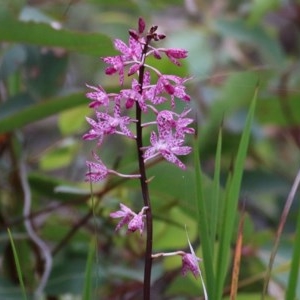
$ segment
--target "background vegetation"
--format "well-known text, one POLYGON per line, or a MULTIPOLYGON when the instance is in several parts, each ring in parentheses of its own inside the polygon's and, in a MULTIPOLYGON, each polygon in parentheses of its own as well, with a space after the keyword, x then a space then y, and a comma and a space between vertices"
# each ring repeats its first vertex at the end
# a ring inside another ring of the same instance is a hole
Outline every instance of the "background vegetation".
MULTIPOLYGON (((24 283, 28 291, 34 291, 43 267, 39 250, 29 238, 24 223, 24 178, 29 183, 31 194, 30 218, 37 233, 47 243, 53 258, 53 268, 46 287, 47 299, 60 299, 70 294, 72 299, 80 299, 84 290, 85 270, 91 240, 96 240, 97 250, 93 259, 93 294, 96 299, 138 299, 135 293, 142 287, 144 239, 138 235, 114 234, 115 222, 109 218, 109 213, 115 210, 119 202, 139 206, 140 198, 138 184, 111 179, 103 184, 93 186, 94 200, 97 205, 93 210, 89 184, 83 182, 86 170, 85 161, 91 158, 92 143, 83 142, 80 136, 88 130, 85 118, 89 113, 85 84, 100 85, 109 90, 118 90, 118 77, 104 77, 104 66, 99 57, 116 54, 111 41, 114 37, 127 40, 128 28, 135 28, 138 17, 143 16, 149 24, 159 25, 159 31, 168 35, 164 45, 185 48, 189 51, 189 56, 181 68, 177 68, 167 61, 159 61, 160 69, 167 74, 176 72, 182 76, 193 76, 188 88, 199 127, 198 144, 204 178, 203 185, 205 202, 212 201, 214 190, 213 178, 219 129, 222 124, 223 139, 220 166, 220 182, 224 186, 236 155, 246 116, 257 85, 259 85, 256 108, 238 205, 244 220, 238 299, 259 299, 263 288, 264 277, 280 216, 300 164, 300 88, 300 4, 296 1, 273 0, 243 1, 206 1, 156 0, 152 1, 60 0, 4 0, 0 7, 0 218, 0 299, 22 299, 12 246, 7 231, 9 227, 18 255, 24 283), (25 174, 20 171, 26 166, 25 174)), ((195 199, 195 172, 192 154, 186 161, 189 169, 184 172, 164 162, 152 167, 148 173, 156 177, 150 185, 155 217, 154 238, 154 251, 169 251, 186 247, 186 235, 183 224, 187 225, 190 238, 201 257, 195 199)), ((191 299, 202 294, 200 283, 191 276, 181 278, 179 259, 169 258, 155 262, 153 276, 153 292, 157 299, 191 299)), ((296 223, 299 218, 299 194, 292 206, 282 237, 269 287, 269 294, 276 299, 283 299, 291 266, 292 252, 300 238, 296 236, 296 223)), ((135 169, 135 145, 118 138, 106 141, 101 154, 103 160, 122 169, 135 169)), ((228 276, 224 289, 224 298, 229 294, 231 269, 227 268, 228 276)), ((300 284, 297 284, 297 299, 300 299, 300 284)))

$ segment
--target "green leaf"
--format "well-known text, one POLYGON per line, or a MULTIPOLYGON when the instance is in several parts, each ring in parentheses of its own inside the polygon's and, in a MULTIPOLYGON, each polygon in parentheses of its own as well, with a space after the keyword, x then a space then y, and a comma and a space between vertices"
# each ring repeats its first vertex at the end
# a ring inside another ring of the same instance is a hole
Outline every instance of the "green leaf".
POLYGON ((83 292, 82 299, 84 300, 88 300, 92 299, 92 279, 93 263, 93 259, 95 256, 96 245, 95 240, 92 240, 89 247, 88 257, 87 260, 85 272, 85 276, 83 292))
POLYGON ((91 109, 85 104, 86 105, 76 107, 61 113, 59 116, 58 121, 58 125, 60 130, 63 135, 68 135, 80 132, 82 132, 82 129, 86 127, 87 121, 86 123, 85 116, 91 115, 91 109))
POLYGON ((257 117, 260 122, 267 124, 272 124, 284 126, 293 125, 298 125, 300 122, 300 113, 296 113, 300 111, 300 102, 299 100, 300 94, 298 93, 289 96, 284 99, 279 97, 275 97, 265 98, 258 102, 257 117))
POLYGON ((213 192, 212 201, 207 201, 208 220, 210 235, 212 253, 212 257, 214 261, 214 258, 215 241, 216 239, 217 227, 219 223, 220 213, 220 188, 221 190, 220 183, 221 160, 222 148, 222 130, 220 127, 218 138, 217 148, 215 158, 215 164, 213 184, 213 192))
POLYGON ((54 266, 51 273, 50 278, 46 286, 46 293, 55 296, 68 293, 81 295, 82 293, 84 280, 85 278, 84 270, 86 262, 86 256, 68 251, 68 253, 64 255, 63 259, 60 259, 54 266))
POLYGON ((286 299, 296 299, 296 294, 298 299, 299 299, 300 295, 300 280, 299 282, 300 274, 300 208, 298 208, 298 216, 297 220, 296 231, 294 237, 293 253, 292 254, 291 264, 289 276, 288 283, 286 291, 286 299))
POLYGON ((220 95, 210 108, 209 115, 204 125, 201 129, 200 149, 203 150, 203 146, 207 146, 208 141, 211 141, 211 136, 217 136, 218 129, 223 119, 227 119, 231 114, 239 109, 248 105, 253 95, 253 91, 259 81, 262 87, 268 82, 269 72, 258 72, 247 71, 243 72, 236 72, 230 75, 226 81, 220 92, 220 95))
POLYGON ((15 248, 15 243, 14 243, 12 235, 9 229, 7 229, 11 245, 13 253, 15 263, 17 271, 19 282, 20 280, 20 284, 22 291, 22 295, 23 299, 27 299, 25 287, 23 279, 23 277, 20 263, 19 258, 16 247, 15 248))
POLYGON ((69 55, 65 54, 58 54, 53 51, 42 52, 38 47, 26 46, 26 53, 27 59, 22 71, 27 74, 26 82, 26 86, 30 92, 38 97, 49 97, 57 95, 63 84, 69 60, 68 61, 69 55))
POLYGON ((70 51, 74 51, 86 54, 100 56, 105 56, 114 52, 110 38, 103 34, 95 33, 89 33, 77 32, 64 29, 54 29, 48 24, 32 22, 24 22, 5 17, 1 17, 0 20, 0 41, 31 44, 36 45, 54 47, 61 47, 70 51))
POLYGON ((45 197, 50 199, 54 199, 64 201, 73 200, 73 202, 75 197, 78 201, 86 199, 86 193, 90 194, 88 189, 85 194, 84 190, 74 187, 70 187, 71 183, 62 180, 55 177, 48 176, 40 172, 31 172, 29 175, 30 186, 33 192, 39 196, 45 197))
POLYGON ((246 121, 245 127, 243 132, 235 161, 232 174, 229 174, 229 179, 227 182, 227 193, 223 203, 224 210, 223 212, 220 233, 220 246, 218 254, 216 280, 214 299, 222 299, 222 295, 229 262, 230 246, 234 230, 234 226, 236 218, 237 207, 243 172, 244 164, 246 158, 250 137, 252 124, 254 116, 258 89, 256 88, 246 121))
MULTIPOLYGON (((166 287, 166 295, 171 299, 187 299, 185 298, 180 298, 177 296, 182 295, 189 296, 193 298, 198 298, 199 300, 199 295, 201 292, 201 288, 199 282, 199 280, 196 280, 190 273, 189 275, 183 278, 179 276, 175 276, 177 277, 166 287)), ((177 257, 171 258, 166 258, 166 260, 177 260, 178 262, 179 258, 177 257)))
MULTIPOLYGON (((149 186, 151 197, 153 200, 153 206, 154 214, 161 216, 162 212, 168 212, 168 211, 172 205, 179 204, 182 211, 186 213, 190 217, 197 219, 197 214, 195 200, 195 183, 196 185, 194 167, 189 167, 184 171, 178 168, 178 167, 166 162, 162 162, 148 169, 148 178, 154 177, 149 186)), ((207 176, 203 175, 203 183, 204 193, 208 196, 207 200, 210 201, 210 197, 213 188, 211 180, 207 176)), ((136 187, 136 181, 131 181, 126 184, 136 187)))
POLYGON ((69 165, 72 159, 74 154, 77 147, 76 143, 70 139, 66 139, 56 148, 52 149, 48 152, 43 155, 40 161, 40 167, 44 170, 52 170, 63 167, 69 165))
POLYGON ((195 173, 196 181, 195 188, 195 192, 196 196, 195 198, 198 216, 198 227, 201 243, 203 255, 203 260, 205 273, 208 298, 213 298, 215 281, 215 276, 213 266, 213 251, 212 246, 209 229, 209 218, 210 218, 208 210, 207 199, 204 192, 203 185, 203 176, 200 163, 199 150, 199 142, 195 137, 194 144, 194 151, 195 173))
POLYGON ((0 70, 0 78, 1 80, 5 79, 10 75, 16 71, 20 66, 22 64, 25 62, 27 55, 23 45, 14 45, 14 46, 8 49, 4 54, 1 59, 0 70))
POLYGON ((87 101, 83 93, 78 93, 65 96, 57 97, 48 99, 42 102, 34 103, 34 100, 27 94, 22 94, 5 102, 4 104, 0 105, 0 133, 11 131, 19 128, 32 122, 40 120, 67 109, 86 103, 87 101))
POLYGON ((183 227, 186 225, 190 237, 193 241, 196 236, 197 228, 195 220, 190 218, 187 214, 183 213, 178 207, 174 207, 169 209, 167 215, 165 219, 158 220, 158 218, 154 223, 154 238, 153 238, 155 242, 153 246, 155 251, 168 250, 179 249, 183 249, 188 246, 186 238, 186 233, 183 227), (173 237, 176 236, 176 239, 173 237), (178 222, 177 224, 174 222, 178 222))
MULTIPOLYGON (((9 281, 1 275, 0 278, 0 299, 11 300, 15 300, 26 299, 24 298, 23 297, 23 293, 22 289, 18 287, 10 281, 9 281)), ((28 296, 27 299, 33 300, 33 297, 28 296)))

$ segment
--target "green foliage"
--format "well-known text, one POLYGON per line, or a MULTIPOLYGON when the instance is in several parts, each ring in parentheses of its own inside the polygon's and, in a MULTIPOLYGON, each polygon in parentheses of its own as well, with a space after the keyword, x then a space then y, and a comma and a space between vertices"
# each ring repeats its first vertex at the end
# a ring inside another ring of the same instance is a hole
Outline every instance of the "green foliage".
POLYGON ((12 235, 9 229, 7 229, 9 237, 9 238, 13 252, 13 255, 16 266, 18 277, 22 291, 22 298, 25 300, 27 300, 26 292, 24 283, 23 279, 23 275, 22 270, 20 264, 19 258, 12 235))
POLYGON ((32 98, 28 95, 19 95, 1 105, 1 111, 3 112, 0 116, 0 131, 1 133, 13 130, 21 127, 25 125, 52 115, 64 110, 83 104, 85 100, 83 94, 79 93, 71 94, 67 96, 59 97, 46 100, 40 103, 33 103, 32 98))
POLYGON ((93 240, 90 244, 87 262, 86 267, 85 278, 83 292, 83 300, 88 300, 92 298, 92 275, 93 267, 94 257, 96 246, 94 241, 93 240))
POLYGON ((102 56, 107 55, 113 51, 111 41, 107 36, 96 33, 88 33, 72 32, 68 30, 52 28, 50 25, 40 23, 17 21, 11 18, 0 18, 0 41, 11 42, 26 43, 34 45, 53 47, 60 47, 69 51, 74 51, 92 55, 102 56), (11 30, 5 30, 5 28, 9 28, 11 30))
MULTIPOLYGON (((118 78, 103 78, 104 63, 98 58, 116 53, 112 42, 114 38, 127 39, 128 29, 135 27, 138 16, 146 17, 148 24, 158 24, 160 32, 168 33, 162 47, 177 47, 189 49, 189 57, 180 69, 165 59, 152 61, 165 73, 191 77, 188 88, 191 98, 192 115, 197 115, 198 139, 187 141, 194 146, 194 157, 183 158, 188 167, 185 172, 162 161, 152 166, 147 171, 154 216, 154 248, 155 252, 186 250, 187 244, 184 226, 199 257, 210 299, 229 299, 232 261, 240 209, 245 211, 245 219, 238 294, 236 299, 261 299, 263 280, 280 214, 299 165, 300 75, 298 66, 299 48, 298 19, 288 13, 299 10, 299 4, 287 4, 283 1, 225 1, 224 6, 215 8, 209 1, 139 1, 97 0, 69 1, 22 1, 4 1, 0 8, 0 209, 0 258, 4 262, 0 273, 0 299, 24 299, 24 290, 34 290, 39 279, 42 258, 28 239, 22 215, 24 195, 20 181, 18 164, 20 157, 24 157, 28 166, 28 178, 32 195, 30 218, 38 235, 52 247, 53 267, 45 292, 50 297, 69 295, 86 299, 111 299, 129 295, 138 291, 142 283, 144 246, 144 236, 114 232, 116 222, 108 217, 121 201, 139 210, 141 198, 138 182, 111 178, 101 184, 93 186, 94 200, 91 206, 90 185, 84 182, 85 162, 91 158, 90 150, 95 142, 83 142, 81 137, 88 127, 84 117, 89 115, 86 84, 100 85, 108 91, 118 91, 118 78), (7 238, 7 226, 14 232, 13 237, 7 238), (252 97, 259 82, 259 93, 252 97)), ((300 225, 299 203, 294 202, 288 218, 272 273, 272 281, 286 299, 300 299, 299 270, 300 225)), ((179 257, 154 260, 153 287, 159 298, 189 299, 203 295, 200 281, 191 276, 183 278, 179 275, 181 263, 179 257)), ((105 140, 100 155, 119 171, 136 172, 136 144, 120 138, 105 140)), ((273 290, 271 285, 266 299, 271 299, 273 290)), ((145 143, 148 143, 149 133, 146 128, 145 143)))
POLYGON ((298 213, 298 214, 296 231, 294 241, 295 241, 291 261, 292 262, 290 268, 289 279, 285 296, 287 300, 288 299, 295 299, 296 297, 299 293, 300 288, 298 283, 300 275, 299 276, 300 255, 300 242, 298 237, 300 236, 300 209, 298 213))

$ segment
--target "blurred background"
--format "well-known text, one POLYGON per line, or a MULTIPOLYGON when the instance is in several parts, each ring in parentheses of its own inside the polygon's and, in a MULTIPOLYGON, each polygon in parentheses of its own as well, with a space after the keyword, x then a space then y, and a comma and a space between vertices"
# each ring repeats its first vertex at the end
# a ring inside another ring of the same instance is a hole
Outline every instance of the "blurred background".
MULTIPOLYGON (((158 31, 167 35, 161 46, 183 48, 189 50, 189 56, 179 68, 166 60, 152 62, 164 73, 190 77, 188 91, 192 98, 191 105, 199 126, 200 155, 207 182, 205 186, 209 202, 218 132, 221 124, 223 128, 222 173, 225 181, 235 155, 247 112, 256 87, 259 87, 257 108, 242 186, 241 203, 246 212, 243 255, 241 269, 241 293, 254 299, 261 292, 263 271, 267 262, 279 217, 299 166, 300 125, 300 1, 268 0, 239 1, 164 0, 123 0, 2 0, 0 9, 0 299, 21 299, 14 259, 6 229, 10 228, 19 254, 25 285, 30 292, 34 290, 43 271, 42 257, 36 246, 29 238, 24 226, 24 192, 20 179, 20 162, 26 165, 26 175, 31 190, 30 219, 36 232, 47 244, 53 256, 53 267, 46 289, 47 299, 81 299, 85 267, 90 240, 96 237, 98 250, 95 260, 94 291, 95 299, 138 299, 143 273, 143 253, 144 237, 114 233, 115 221, 109 218, 109 213, 117 208, 120 201, 140 208, 139 186, 132 182, 123 183, 113 178, 93 187, 97 206, 93 212, 89 185, 84 181, 86 169, 85 161, 91 158, 91 150, 96 147, 94 142, 83 142, 82 135, 89 129, 84 116, 92 116, 85 94, 87 90, 86 84, 103 86, 107 91, 119 91, 117 76, 106 77, 104 73, 105 66, 100 57, 116 54, 111 40, 118 38, 128 42, 128 29, 136 28, 138 17, 142 16, 148 25, 158 25, 158 31)), ((187 247, 183 224, 188 224, 190 240, 198 246, 194 198, 193 157, 185 158, 188 168, 186 173, 162 162, 149 170, 149 176, 154 175, 162 179, 152 181, 151 192, 155 215, 154 240, 154 251, 171 251, 187 247)), ((191 276, 181 279, 179 259, 168 258, 155 263, 153 274, 153 290, 158 299, 192 299, 201 293, 200 284, 191 276)), ((291 210, 276 261, 277 270, 272 278, 275 299, 281 299, 287 281, 288 265, 294 238, 296 215, 300 205, 298 196, 291 210)), ((113 138, 105 141, 99 154, 106 164, 122 170, 135 170, 135 144, 121 138, 113 138)), ((131 86, 128 79, 124 86, 131 86)))

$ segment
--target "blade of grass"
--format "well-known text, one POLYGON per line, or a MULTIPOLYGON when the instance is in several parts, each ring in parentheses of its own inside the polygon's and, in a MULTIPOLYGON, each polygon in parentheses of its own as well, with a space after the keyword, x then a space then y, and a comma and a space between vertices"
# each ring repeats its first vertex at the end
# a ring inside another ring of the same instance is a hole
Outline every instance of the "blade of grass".
POLYGON ((297 221, 297 224, 295 236, 294 247, 293 254, 291 262, 291 268, 289 276, 288 284, 287 286, 285 298, 288 299, 296 299, 296 294, 297 284, 299 284, 299 279, 298 281, 299 276, 300 256, 300 209, 299 209, 297 221))
POLYGON ((214 252, 215 245, 217 228, 218 224, 219 217, 219 213, 220 191, 220 176, 221 164, 222 142, 222 128, 220 128, 218 138, 215 163, 214 175, 213 184, 213 193, 212 200, 209 204, 210 208, 209 207, 210 219, 209 226, 211 237, 211 243, 213 262, 214 260, 214 256, 215 250, 214 252))
POLYGON ((299 282, 299 278, 300 258, 300 209, 299 209, 297 221, 296 230, 294 241, 295 241, 293 252, 289 277, 288 283, 286 291, 286 299, 296 299, 296 294, 297 284, 300 284, 299 282))
POLYGON ((82 300, 88 300, 93 299, 92 294, 92 285, 93 265, 93 260, 95 253, 95 249, 96 247, 94 239, 90 243, 88 255, 85 272, 85 277, 84 284, 82 300))
POLYGON ((199 152, 199 142, 197 138, 197 133, 194 140, 194 152, 196 187, 196 204, 198 216, 199 233, 201 242, 203 257, 203 261, 205 273, 207 290, 209 300, 214 298, 212 298, 214 287, 214 280, 215 282, 213 268, 212 252, 210 238, 208 228, 208 217, 206 209, 205 199, 203 193, 203 178, 201 170, 199 152))
POLYGON ((27 300, 26 292, 25 287, 23 280, 21 267, 20 264, 19 259, 15 245, 13 239, 12 235, 9 228, 7 228, 7 230, 9 237, 11 245, 13 252, 14 259, 17 271, 18 277, 20 284, 24 300, 27 300))
MULTIPOLYGON (((96 245, 98 244, 97 233, 96 213, 95 211, 96 205, 94 197, 93 186, 91 181, 90 184, 91 200, 93 219, 95 233, 94 231, 94 238, 91 242, 90 244, 87 262, 86 266, 85 277, 83 297, 83 300, 88 300, 92 298, 92 266, 94 255, 96 259, 96 264, 98 264, 98 253, 96 250, 96 245)), ((91 172, 91 168, 89 168, 89 172, 91 172)))
POLYGON ((256 88, 251 104, 244 129, 239 146, 238 151, 234 165, 231 179, 228 185, 228 191, 224 203, 224 211, 221 230, 220 242, 220 246, 218 250, 218 254, 215 293, 214 300, 222 299, 222 294, 229 262, 230 248, 231 240, 233 235, 238 201, 243 171, 243 169, 249 143, 251 128, 254 116, 256 103, 258 88, 256 88))

